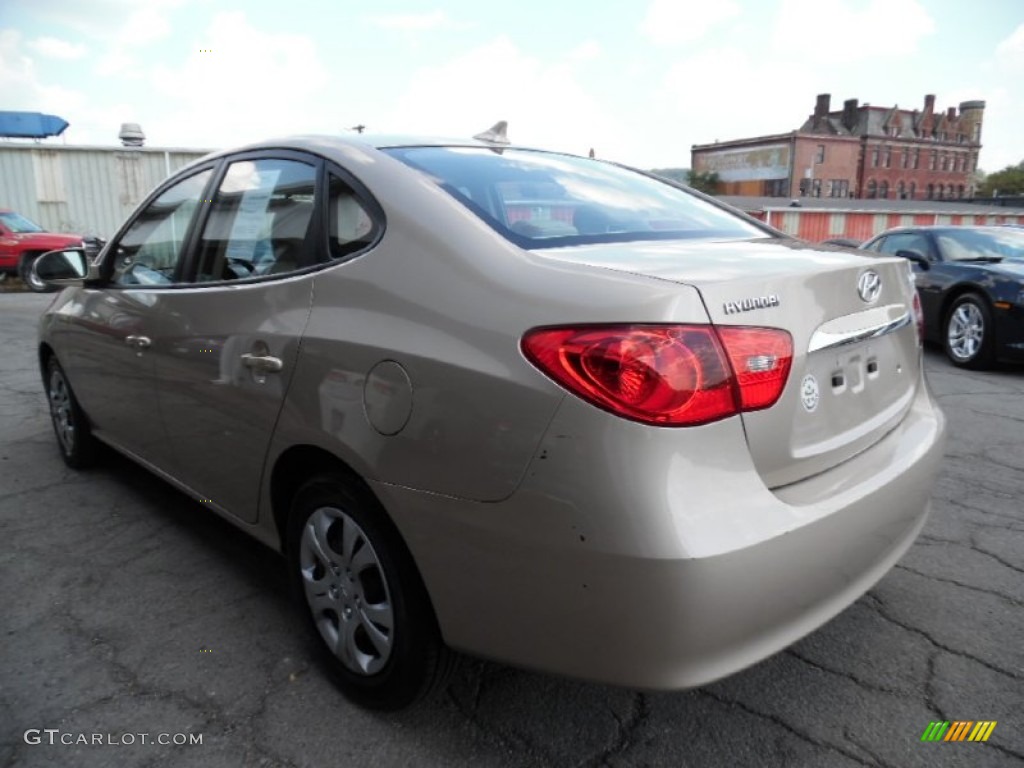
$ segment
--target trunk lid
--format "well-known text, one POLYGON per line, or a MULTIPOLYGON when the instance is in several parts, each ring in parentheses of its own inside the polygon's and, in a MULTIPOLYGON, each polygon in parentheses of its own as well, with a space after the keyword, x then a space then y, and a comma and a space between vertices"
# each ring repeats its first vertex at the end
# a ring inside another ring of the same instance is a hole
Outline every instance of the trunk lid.
MULTIPOLYGON (((913 312, 914 291, 907 261, 816 248, 812 245, 783 240, 725 242, 684 241, 590 245, 541 251, 544 256, 692 285, 701 295, 712 323, 721 326, 759 326, 786 329, 793 337, 793 363, 783 395, 773 407, 741 415, 752 458, 768 488, 782 486, 828 470, 871 446, 898 425, 911 406, 918 384, 921 358, 913 312)), ((658 322, 665 318, 637 318, 635 322, 658 322)))

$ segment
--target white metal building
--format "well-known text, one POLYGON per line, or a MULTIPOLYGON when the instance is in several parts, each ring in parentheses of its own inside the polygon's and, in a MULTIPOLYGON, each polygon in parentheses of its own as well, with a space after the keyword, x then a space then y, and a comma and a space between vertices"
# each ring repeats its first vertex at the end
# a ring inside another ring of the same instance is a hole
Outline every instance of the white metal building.
POLYGON ((0 141, 0 207, 15 210, 51 231, 110 237, 134 208, 157 184, 182 167, 207 154, 210 150, 177 148, 74 146, 53 144, 0 141))

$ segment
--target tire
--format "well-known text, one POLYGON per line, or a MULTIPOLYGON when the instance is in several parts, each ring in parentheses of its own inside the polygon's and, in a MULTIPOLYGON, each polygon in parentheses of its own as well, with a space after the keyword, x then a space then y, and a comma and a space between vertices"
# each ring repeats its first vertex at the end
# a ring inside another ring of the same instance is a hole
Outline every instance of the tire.
POLYGON ((55 357, 51 357, 47 364, 46 379, 44 383, 52 422, 59 450, 64 461, 70 468, 83 469, 95 464, 99 451, 99 444, 93 436, 90 425, 76 398, 64 372, 55 357))
POLYGON ((425 587, 408 551, 379 504, 357 479, 325 474, 303 484, 293 500, 288 528, 287 551, 291 585, 325 665, 344 695, 359 706, 379 710, 401 709, 440 690, 450 673, 455 655, 444 646, 425 587))
POLYGON ((22 256, 19 266, 19 276, 23 283, 32 291, 38 293, 47 293, 55 291, 56 288, 48 285, 32 273, 32 266, 41 254, 35 253, 30 253, 22 256))
POLYGON ((973 369, 986 369, 994 363, 994 327, 991 311, 986 300, 980 294, 968 293, 960 296, 954 301, 946 316, 943 328, 943 344, 946 355, 955 366, 973 369))

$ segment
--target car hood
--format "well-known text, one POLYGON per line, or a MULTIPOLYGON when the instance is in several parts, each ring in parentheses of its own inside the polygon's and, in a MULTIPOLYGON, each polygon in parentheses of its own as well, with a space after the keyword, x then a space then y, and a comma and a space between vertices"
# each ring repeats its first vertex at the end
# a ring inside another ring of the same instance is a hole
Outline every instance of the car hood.
POLYGON ((36 247, 48 250, 53 250, 69 246, 79 246, 82 242, 82 235, 47 233, 17 233, 10 236, 18 241, 22 245, 27 244, 36 247))

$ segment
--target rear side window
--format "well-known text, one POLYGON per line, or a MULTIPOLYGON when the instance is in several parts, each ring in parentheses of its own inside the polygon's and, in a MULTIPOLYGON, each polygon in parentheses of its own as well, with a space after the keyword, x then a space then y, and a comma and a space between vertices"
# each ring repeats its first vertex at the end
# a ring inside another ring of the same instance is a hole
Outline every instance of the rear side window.
POLYGON ((213 198, 212 208, 204 226, 199 246, 198 282, 223 281, 289 272, 315 264, 316 255, 310 236, 313 218, 316 169, 314 165, 293 160, 267 158, 235 161, 230 165, 213 198))
POLYGON ((604 162, 551 153, 523 150, 495 150, 471 147, 414 147, 389 149, 385 151, 427 175, 504 236, 525 248, 550 247, 589 243, 688 238, 747 238, 768 236, 766 232, 731 213, 671 185, 630 170, 604 162))
POLYGON ((332 259, 341 259, 360 251, 372 244, 378 233, 378 227, 364 205, 359 199, 353 189, 340 177, 331 172, 329 176, 329 207, 328 218, 329 254, 332 259))

